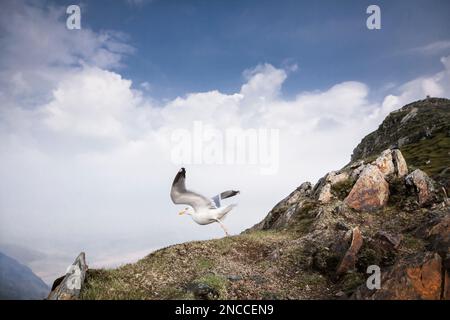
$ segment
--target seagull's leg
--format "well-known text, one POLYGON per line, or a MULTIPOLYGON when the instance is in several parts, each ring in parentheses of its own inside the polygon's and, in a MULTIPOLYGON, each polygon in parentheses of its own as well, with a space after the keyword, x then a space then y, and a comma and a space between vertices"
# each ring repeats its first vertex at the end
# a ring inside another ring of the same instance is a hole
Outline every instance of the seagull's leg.
POLYGON ((226 236, 230 236, 230 235, 227 230, 227 229, 222 222, 218 219, 216 221, 218 222, 224 231, 226 235, 226 236))

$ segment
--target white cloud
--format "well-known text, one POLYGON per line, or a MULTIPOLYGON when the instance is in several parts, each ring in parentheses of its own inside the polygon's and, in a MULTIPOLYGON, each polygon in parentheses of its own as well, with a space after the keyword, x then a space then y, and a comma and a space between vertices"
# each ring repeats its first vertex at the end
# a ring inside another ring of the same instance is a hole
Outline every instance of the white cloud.
POLYGON ((67 16, 63 7, 49 7, 44 9, 21 0, 13 1, 2 1, 2 10, 0 10, 0 31, 2 35, 0 42, 2 48, 0 64, 0 94, 5 95, 12 95, 16 98, 32 97, 35 101, 37 96, 44 99, 49 97, 41 94, 50 92, 57 82, 70 70, 88 65, 92 65, 102 68, 120 68, 123 56, 133 52, 133 47, 126 43, 127 37, 120 32, 108 31, 96 33, 86 27, 80 30, 68 30, 65 26, 65 20, 67 16))
POLYGON ((417 78, 402 85, 397 88, 398 93, 389 95, 384 100, 382 109, 384 113, 389 112, 404 105, 413 101, 423 99, 427 96, 442 97, 449 97, 450 91, 450 62, 450 56, 440 58, 443 65, 443 70, 435 74, 417 78))
POLYGON ((408 50, 409 53, 416 53, 424 55, 430 55, 439 54, 450 49, 450 40, 441 40, 443 41, 438 41, 431 43, 418 47, 413 48, 408 50))

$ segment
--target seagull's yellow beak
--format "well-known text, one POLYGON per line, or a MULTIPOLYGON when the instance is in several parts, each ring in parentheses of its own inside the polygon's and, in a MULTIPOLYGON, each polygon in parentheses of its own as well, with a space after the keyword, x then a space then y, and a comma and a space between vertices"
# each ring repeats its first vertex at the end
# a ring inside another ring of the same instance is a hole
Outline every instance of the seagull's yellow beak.
POLYGON ((185 210, 184 210, 182 211, 181 211, 178 213, 180 216, 184 214, 185 214, 185 210))

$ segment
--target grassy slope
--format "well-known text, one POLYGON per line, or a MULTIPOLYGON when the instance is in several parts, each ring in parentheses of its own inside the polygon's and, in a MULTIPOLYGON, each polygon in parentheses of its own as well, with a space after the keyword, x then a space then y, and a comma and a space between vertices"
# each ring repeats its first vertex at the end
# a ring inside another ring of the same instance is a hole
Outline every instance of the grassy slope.
POLYGON ((326 278, 318 273, 312 272, 299 273, 295 247, 289 244, 296 234, 290 232, 259 231, 215 240, 183 243, 159 250, 134 264, 129 264, 113 270, 89 270, 87 285, 82 294, 82 299, 194 299, 193 293, 185 289, 190 283, 198 282, 205 283, 219 291, 220 299, 283 298, 318 298, 326 295, 328 284, 326 278), (272 260, 267 256, 276 249, 283 247, 283 259, 272 260), (229 280, 230 275, 239 278, 229 280))
POLYGON ((448 169, 450 164, 450 136, 441 131, 430 139, 422 140, 416 143, 410 144, 400 148, 406 160, 409 165, 410 169, 420 168, 436 180, 446 186, 448 192, 450 192, 450 169, 448 169))

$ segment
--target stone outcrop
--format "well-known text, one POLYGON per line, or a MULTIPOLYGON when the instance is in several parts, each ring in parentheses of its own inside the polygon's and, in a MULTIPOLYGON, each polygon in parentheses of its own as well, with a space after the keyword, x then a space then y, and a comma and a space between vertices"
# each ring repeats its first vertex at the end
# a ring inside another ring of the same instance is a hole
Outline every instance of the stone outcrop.
POLYGON ((389 233, 385 231, 379 230, 375 235, 376 238, 381 240, 389 244, 393 249, 397 249, 399 246, 401 242, 403 237, 400 235, 394 235, 389 233))
POLYGON ((396 149, 390 150, 392 149, 388 149, 383 151, 380 155, 372 164, 377 166, 386 179, 393 177, 402 178, 408 174, 408 168, 405 160, 400 150, 396 149))
POLYGON ((389 196, 389 186, 378 166, 372 165, 367 165, 362 172, 348 195, 344 201, 348 206, 356 210, 372 211, 381 208, 387 203, 389 196))
POLYGON ((308 199, 311 193, 312 187, 311 182, 304 182, 293 192, 284 199, 277 204, 268 214, 265 219, 256 225, 249 230, 257 230, 278 229, 282 228, 288 225, 296 211, 302 207, 304 200, 308 199))
POLYGON ((333 196, 331 192, 331 184, 327 183, 325 184, 324 184, 322 188, 321 187, 319 191, 317 194, 317 200, 321 202, 322 203, 328 203, 332 200, 333 196))
POLYGON ((407 300, 414 300, 418 299, 431 300, 437 300, 442 299, 445 292, 445 274, 442 269, 442 260, 439 254, 430 252, 422 254, 418 254, 412 258, 403 260, 395 264, 391 270, 383 274, 381 280, 381 288, 377 290, 370 290, 364 285, 358 288, 353 297, 356 299, 407 300))
POLYGON ((396 176, 400 178, 405 177, 408 173, 408 167, 406 162, 402 154, 399 149, 395 149, 393 150, 392 151, 392 160, 394 164, 396 172, 396 176))
POLYGON ((80 295, 86 276, 86 272, 88 269, 85 258, 85 253, 81 252, 73 263, 66 271, 66 275, 56 280, 55 282, 59 282, 53 285, 52 290, 49 295, 47 299, 50 300, 71 300, 78 299, 80 295))
POLYGON ((406 177, 406 184, 414 189, 417 194, 419 204, 424 205, 428 203, 433 199, 435 191, 434 187, 433 182, 426 173, 419 169, 417 169, 406 177))
POLYGON ((392 156, 392 152, 390 149, 386 149, 388 150, 383 151, 379 157, 373 162, 373 165, 377 166, 379 170, 383 175, 385 177, 386 177, 395 173, 396 172, 392 156))
POLYGON ((352 231, 352 241, 350 246, 340 263, 336 271, 336 275, 342 275, 353 269, 357 260, 357 255, 363 243, 363 239, 360 231, 358 227, 355 227, 352 231))
POLYGON ((351 177, 347 171, 335 172, 337 171, 332 171, 318 181, 318 182, 314 187, 312 193, 314 198, 324 204, 328 203, 335 198, 332 192, 332 187, 349 179, 351 177))
POLYGON ((439 252, 443 255, 447 255, 450 259, 450 214, 449 214, 443 218, 435 225, 428 231, 427 238, 430 242, 430 248, 437 252, 439 252))

